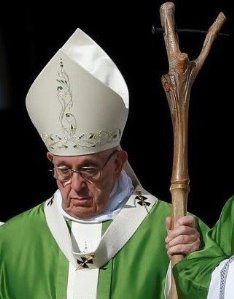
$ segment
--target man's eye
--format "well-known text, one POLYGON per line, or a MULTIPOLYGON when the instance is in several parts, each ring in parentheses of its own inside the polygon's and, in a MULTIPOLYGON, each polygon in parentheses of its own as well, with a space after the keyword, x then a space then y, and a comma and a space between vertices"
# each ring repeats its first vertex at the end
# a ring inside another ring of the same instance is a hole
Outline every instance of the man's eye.
POLYGON ((96 174, 98 171, 98 169, 93 167, 83 167, 85 168, 81 168, 80 171, 81 172, 85 174, 90 174, 88 175, 96 174))
POLYGON ((65 174, 69 173, 69 168, 57 168, 60 173, 65 174))

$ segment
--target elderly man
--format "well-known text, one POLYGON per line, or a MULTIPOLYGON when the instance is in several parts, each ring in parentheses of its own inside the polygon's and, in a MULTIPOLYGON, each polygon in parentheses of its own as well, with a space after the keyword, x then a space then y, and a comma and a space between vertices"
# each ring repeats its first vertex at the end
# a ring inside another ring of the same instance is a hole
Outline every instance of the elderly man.
POLYGON ((48 151, 47 157, 51 163, 51 172, 57 183, 58 189, 51 198, 30 210, 23 213, 6 222, 0 229, 0 299, 11 299, 108 299, 119 299, 166 298, 165 282, 170 261, 168 255, 176 253, 188 253, 199 248, 199 232, 202 239, 207 226, 197 218, 197 231, 194 227, 194 217, 186 216, 180 219, 177 225, 170 233, 171 239, 167 242, 168 254, 165 245, 165 239, 167 235, 165 220, 171 212, 170 204, 159 200, 144 189, 128 163, 128 153, 120 148, 120 142, 127 119, 129 106, 129 99, 127 86, 119 70, 107 54, 88 36, 78 28, 64 45, 52 58, 33 83, 26 97, 26 104, 29 115, 48 151))

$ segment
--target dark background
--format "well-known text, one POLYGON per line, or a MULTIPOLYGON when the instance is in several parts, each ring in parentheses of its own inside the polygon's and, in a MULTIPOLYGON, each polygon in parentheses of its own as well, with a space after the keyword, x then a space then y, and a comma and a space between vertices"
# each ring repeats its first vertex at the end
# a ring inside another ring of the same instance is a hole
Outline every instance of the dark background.
MULTIPOLYGON (((128 151, 130 162, 144 187, 161 199, 170 201, 170 194, 169 190, 172 164, 173 142, 172 129, 169 109, 161 84, 161 75, 168 72, 168 62, 163 38, 161 34, 153 35, 151 29, 153 24, 160 28, 159 8, 163 1, 118 1, 75 2, 69 1, 49 7, 49 3, 35 2, 31 4, 10 5, 1 11, 2 15, 0 19, 1 54, 0 65, 0 85, 5 94, 0 95, 5 106, 0 110, 1 162, 1 181, 0 220, 4 221, 24 210, 48 198, 55 189, 55 183, 49 175, 47 170, 49 166, 46 159, 46 150, 30 121, 25 108, 25 97, 30 86, 40 71, 55 53, 66 41, 78 26, 94 39, 113 59, 122 73, 128 85, 130 94, 130 109, 129 118, 122 141, 122 147, 128 151)), ((230 9, 231 1, 190 1, 175 1, 175 18, 177 27, 207 30, 222 10, 228 19, 220 31, 231 36, 218 36, 193 86, 190 100, 189 121, 189 174, 191 182, 188 204, 188 210, 198 215, 210 225, 214 224, 218 217, 224 203, 234 192, 233 171, 234 167, 233 140, 234 131, 233 114, 234 103, 233 94, 233 30, 234 12, 230 9)), ((181 33, 179 35, 181 51, 186 52, 192 61, 200 54, 205 34, 181 33)))

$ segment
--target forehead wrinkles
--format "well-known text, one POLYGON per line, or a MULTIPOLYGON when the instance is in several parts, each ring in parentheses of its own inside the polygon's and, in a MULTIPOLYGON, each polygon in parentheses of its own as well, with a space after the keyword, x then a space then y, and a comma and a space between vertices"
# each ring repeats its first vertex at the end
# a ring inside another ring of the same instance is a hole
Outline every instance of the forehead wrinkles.
POLYGON ((106 158, 111 151, 104 151, 106 152, 101 152, 89 155, 83 156, 66 156, 68 157, 53 156, 52 162, 55 164, 60 165, 64 164, 75 165, 79 165, 89 163, 97 163, 102 162, 103 159, 106 158))

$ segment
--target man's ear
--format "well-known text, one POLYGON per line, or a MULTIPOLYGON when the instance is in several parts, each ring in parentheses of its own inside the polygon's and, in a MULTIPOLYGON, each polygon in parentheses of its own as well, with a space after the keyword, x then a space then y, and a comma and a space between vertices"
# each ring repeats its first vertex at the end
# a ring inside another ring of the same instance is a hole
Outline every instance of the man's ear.
POLYGON ((126 151, 121 150, 117 152, 116 161, 116 171, 119 175, 120 174, 122 170, 124 165, 128 158, 128 155, 126 151))
POLYGON ((53 160, 53 154, 51 152, 47 152, 47 158, 51 163, 53 160))

